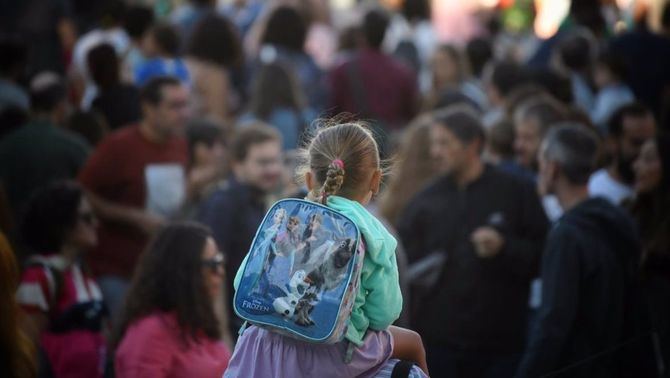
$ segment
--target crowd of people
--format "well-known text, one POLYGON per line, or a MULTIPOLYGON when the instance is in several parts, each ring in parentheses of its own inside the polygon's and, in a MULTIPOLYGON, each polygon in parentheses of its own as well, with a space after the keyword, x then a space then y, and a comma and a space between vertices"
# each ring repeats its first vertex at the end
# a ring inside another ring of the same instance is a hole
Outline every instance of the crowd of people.
POLYGON ((0 19, 0 367, 10 377, 154 377, 288 376, 392 376, 386 360, 416 363, 405 375, 444 377, 668 377, 670 367, 670 3, 653 23, 642 5, 629 15, 609 1, 575 0, 554 36, 539 40, 531 31, 511 30, 502 22, 512 3, 482 9, 476 16, 478 35, 467 40, 446 41, 436 30, 430 0, 368 1, 337 12, 328 0, 42 1, 2 2, 0 19), (393 260, 357 301, 351 325, 357 333, 353 364, 345 367, 331 358, 348 348, 313 348, 254 327, 247 329, 232 307, 236 275, 272 202, 286 197, 319 199, 338 210, 354 209, 375 231, 364 235, 370 254, 390 255, 393 260), (386 293, 367 303, 362 303, 376 289, 386 293))

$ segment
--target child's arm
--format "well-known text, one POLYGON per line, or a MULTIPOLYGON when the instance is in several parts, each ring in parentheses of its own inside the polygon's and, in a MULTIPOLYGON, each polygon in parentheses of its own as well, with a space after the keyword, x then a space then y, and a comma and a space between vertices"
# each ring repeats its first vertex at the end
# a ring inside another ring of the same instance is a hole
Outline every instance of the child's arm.
POLYGON ((423 371, 427 375, 429 375, 426 359, 426 355, 422 340, 420 335, 414 331, 407 329, 394 326, 389 326, 388 331, 392 334, 394 341, 392 357, 397 359, 415 362, 423 371))

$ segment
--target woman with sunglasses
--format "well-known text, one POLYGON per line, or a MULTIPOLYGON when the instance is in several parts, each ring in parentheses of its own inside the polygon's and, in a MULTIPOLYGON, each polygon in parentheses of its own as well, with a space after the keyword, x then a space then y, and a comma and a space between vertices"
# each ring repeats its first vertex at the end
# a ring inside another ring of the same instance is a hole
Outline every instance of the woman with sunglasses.
POLYGON ((227 366, 231 353, 221 340, 220 326, 214 311, 214 299, 220 296, 224 278, 223 255, 219 252, 209 230, 198 224, 189 222, 172 223, 161 230, 141 257, 130 289, 127 296, 119 327, 111 343, 116 348, 115 361, 115 374, 125 378, 146 377, 221 377, 227 366))
POLYGON ((70 181, 59 181, 35 193, 29 203, 20 226, 20 235, 23 246, 28 254, 17 293, 17 300, 26 314, 22 327, 38 347, 40 376, 69 377, 102 377, 106 346, 103 334, 103 328, 106 322, 106 312, 98 286, 82 264, 83 255, 97 244, 96 220, 83 191, 77 183, 70 181))

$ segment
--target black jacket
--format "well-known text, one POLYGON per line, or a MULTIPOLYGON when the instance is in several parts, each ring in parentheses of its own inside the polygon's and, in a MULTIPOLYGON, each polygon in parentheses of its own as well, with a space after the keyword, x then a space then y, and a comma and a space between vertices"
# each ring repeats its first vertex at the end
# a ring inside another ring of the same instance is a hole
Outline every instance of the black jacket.
POLYGON ((575 365, 557 376, 566 377, 616 377, 620 371, 616 359, 617 353, 605 353, 600 357, 585 361, 615 346, 625 340, 626 313, 630 307, 631 291, 634 284, 638 250, 638 243, 633 223, 624 211, 599 198, 586 200, 567 212, 554 226, 549 235, 542 265, 543 295, 537 323, 517 375, 519 377, 539 377, 547 373, 575 365))
POLYGON ((440 280, 434 289, 423 293, 412 293, 421 298, 413 302, 412 321, 414 327, 429 345, 452 347, 464 350, 521 353, 524 345, 530 281, 536 276, 548 223, 539 199, 532 184, 486 165, 482 176, 462 190, 458 188, 452 178, 448 176, 436 180, 414 198, 401 216, 398 228, 411 263, 433 252, 446 253, 447 257, 440 280), (497 228, 505 238, 503 250, 495 257, 487 259, 477 257, 470 236, 479 227, 488 225, 497 228))

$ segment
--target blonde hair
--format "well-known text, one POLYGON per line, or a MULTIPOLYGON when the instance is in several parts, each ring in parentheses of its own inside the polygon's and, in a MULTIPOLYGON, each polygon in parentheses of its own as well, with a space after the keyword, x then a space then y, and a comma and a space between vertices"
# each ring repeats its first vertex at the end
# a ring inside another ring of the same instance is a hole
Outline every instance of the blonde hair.
POLYGON ((378 146, 370 131, 361 123, 354 122, 337 124, 336 120, 331 122, 326 121, 315 134, 311 141, 301 153, 302 163, 298 170, 299 178, 303 178, 306 172, 311 171, 320 187, 314 189, 309 193, 308 198, 325 204, 328 196, 337 194, 350 198, 358 192, 371 170, 379 170, 381 165, 378 146))

